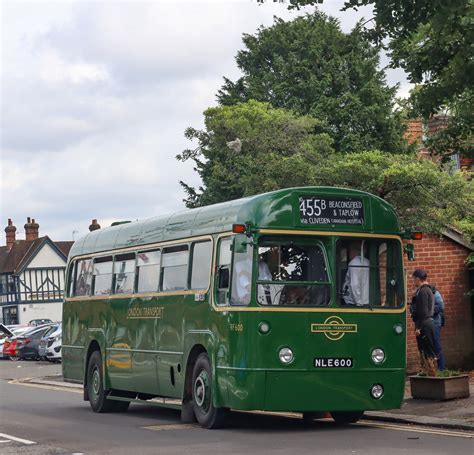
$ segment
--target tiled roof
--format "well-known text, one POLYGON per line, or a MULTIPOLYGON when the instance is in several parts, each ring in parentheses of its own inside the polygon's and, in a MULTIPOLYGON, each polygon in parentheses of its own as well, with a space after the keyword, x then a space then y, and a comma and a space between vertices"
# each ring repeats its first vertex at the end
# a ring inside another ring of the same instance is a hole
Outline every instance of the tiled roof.
POLYGON ((29 263, 29 262, 41 248, 46 243, 51 243, 62 254, 67 258, 70 248, 74 242, 70 241, 52 242, 47 235, 32 241, 22 240, 17 240, 14 242, 10 251, 8 251, 6 246, 0 247, 0 273, 14 273, 16 272, 29 263))

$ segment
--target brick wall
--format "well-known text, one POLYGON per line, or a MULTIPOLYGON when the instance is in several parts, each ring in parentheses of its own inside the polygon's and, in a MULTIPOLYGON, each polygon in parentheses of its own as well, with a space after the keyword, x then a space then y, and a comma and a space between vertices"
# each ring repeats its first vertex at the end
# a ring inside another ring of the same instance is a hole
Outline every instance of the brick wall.
MULTIPOLYGON (((474 350, 473 321, 473 307, 469 298, 465 296, 469 289, 469 280, 468 271, 464 262, 469 253, 469 249, 446 237, 425 236, 422 241, 414 241, 416 261, 410 262, 405 259, 405 266, 407 275, 408 291, 409 297, 413 289, 411 274, 415 268, 424 268, 428 273, 428 281, 439 289, 445 301, 445 308, 446 324, 442 331, 442 344, 445 354, 448 369, 461 367, 467 356, 474 350)), ((418 368, 418 354, 414 332, 414 326, 407 308, 407 370, 411 372, 418 368)))

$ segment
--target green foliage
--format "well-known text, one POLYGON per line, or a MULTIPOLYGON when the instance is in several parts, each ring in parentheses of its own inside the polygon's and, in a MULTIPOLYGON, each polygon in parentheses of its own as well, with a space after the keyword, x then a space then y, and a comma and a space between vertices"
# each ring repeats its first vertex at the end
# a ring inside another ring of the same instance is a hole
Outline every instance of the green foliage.
POLYGON ((187 207, 195 207, 224 201, 287 187, 314 185, 334 186, 360 189, 374 194, 386 200, 395 207, 404 228, 438 234, 444 227, 472 220, 474 203, 473 182, 468 181, 458 172, 451 174, 445 172, 437 165, 427 160, 419 161, 414 154, 391 154, 378 151, 355 152, 350 154, 334 153, 329 136, 321 131, 321 123, 309 116, 299 116, 283 109, 274 109, 269 104, 253 101, 208 109, 205 113, 205 130, 188 129, 186 133, 188 139, 197 140, 200 145, 195 149, 186 151, 177 158, 183 161, 192 159, 204 185, 197 190, 181 182, 188 195, 186 202, 187 207), (241 142, 239 152, 231 146, 235 142, 241 142))
POLYGON ((350 152, 371 149, 395 152, 405 152, 408 146, 403 139, 404 125, 401 117, 394 109, 396 87, 387 87, 383 71, 379 70, 379 49, 371 44, 358 25, 349 35, 342 32, 337 20, 317 11, 289 22, 276 18, 272 27, 259 29, 256 35, 243 35, 245 49, 238 52, 236 62, 244 76, 234 82, 226 78, 224 85, 217 95, 221 105, 231 105, 253 99, 270 103, 273 107, 289 109, 302 115, 308 115, 320 120, 320 127, 334 139, 334 147, 337 151, 350 152))
POLYGON ((420 161, 413 155, 398 155, 383 153, 379 151, 367 151, 343 156, 336 155, 332 159, 326 160, 319 165, 314 176, 316 184, 354 188, 370 192, 386 200, 393 205, 405 229, 420 230, 429 233, 439 233, 447 226, 452 226, 473 217, 474 198, 473 183, 466 180, 460 172, 449 174, 445 172, 437 165, 427 160, 420 161))
MULTIPOLYGON (((436 372, 436 377, 443 378, 447 378, 452 377, 459 376, 463 374, 460 370, 454 370, 445 369, 445 370, 436 372)), ((424 377, 427 376, 426 372, 421 372, 416 375, 424 377)))
MULTIPOLYGON (((368 5, 372 6, 374 17, 367 22, 367 35, 374 44, 387 43, 392 67, 403 68, 413 83, 420 85, 420 89, 413 94, 412 99, 415 115, 427 118, 431 115, 443 111, 451 116, 448 127, 431 138, 429 145, 432 152, 444 156, 450 155, 455 151, 467 156, 474 156, 472 135, 474 110, 474 61, 472 57, 474 30, 474 10, 472 0, 346 0, 344 9, 354 9, 368 5)), ((288 2, 289 9, 323 2, 316 0, 292 0, 288 2)))
POLYGON ((331 140, 327 134, 320 132, 322 126, 316 119, 306 116, 299 116, 283 109, 274 109, 269 104, 251 100, 247 103, 211 108, 204 112, 206 130, 187 129, 185 134, 188 139, 197 141, 200 145, 194 150, 186 150, 176 158, 182 161, 192 159, 205 187, 197 190, 180 181, 188 196, 185 202, 188 207, 200 206, 238 198, 249 195, 302 184, 309 184, 308 167, 333 153, 331 140), (240 150, 232 148, 232 142, 241 142, 240 150))

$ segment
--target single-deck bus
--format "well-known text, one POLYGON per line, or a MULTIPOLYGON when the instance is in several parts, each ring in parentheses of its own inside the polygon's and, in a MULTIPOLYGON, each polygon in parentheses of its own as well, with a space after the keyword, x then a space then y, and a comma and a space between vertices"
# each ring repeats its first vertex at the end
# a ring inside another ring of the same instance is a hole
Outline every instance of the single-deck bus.
POLYGON ((336 422, 355 422, 365 410, 380 410, 400 407, 404 393, 406 332, 405 291, 400 225, 392 207, 382 199, 364 192, 326 187, 302 187, 283 190, 97 230, 76 241, 69 254, 67 273, 67 293, 63 313, 63 379, 84 384, 84 396, 95 412, 125 411, 131 402, 143 402, 180 408, 183 422, 197 421, 205 428, 221 427, 230 409, 301 412, 309 420, 329 411, 336 422))

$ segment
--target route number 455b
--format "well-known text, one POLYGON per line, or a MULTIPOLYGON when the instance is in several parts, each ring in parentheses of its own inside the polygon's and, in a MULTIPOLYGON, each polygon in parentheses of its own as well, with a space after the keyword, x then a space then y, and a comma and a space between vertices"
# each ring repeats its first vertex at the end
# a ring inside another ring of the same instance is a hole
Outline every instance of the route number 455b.
POLYGON ((299 205, 300 213, 304 216, 321 216, 322 210, 326 209, 327 204, 326 200, 308 198, 306 199, 300 199, 300 207, 299 205))

